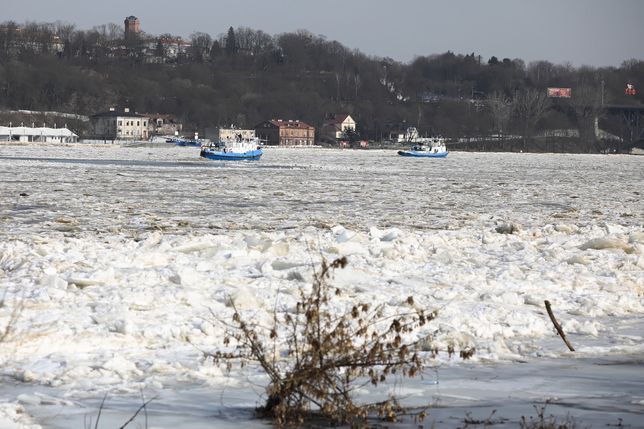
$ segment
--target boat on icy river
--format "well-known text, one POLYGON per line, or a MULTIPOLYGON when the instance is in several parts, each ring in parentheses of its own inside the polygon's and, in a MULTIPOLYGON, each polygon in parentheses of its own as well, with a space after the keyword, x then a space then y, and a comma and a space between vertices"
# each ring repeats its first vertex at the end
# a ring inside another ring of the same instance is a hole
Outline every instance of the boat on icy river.
POLYGON ((256 137, 249 138, 239 135, 232 139, 228 139, 202 147, 201 148, 200 156, 208 159, 219 160, 259 160, 263 153, 262 146, 260 139, 256 137))
POLYGON ((176 144, 174 145, 178 146, 202 147, 202 143, 200 140, 194 139, 172 138, 171 138, 167 140, 166 141, 166 142, 176 144))
POLYGON ((441 158, 447 157, 448 153, 444 139, 439 137, 435 137, 431 138, 417 138, 412 141, 413 144, 410 150, 404 150, 398 151, 398 155, 409 157, 441 158))

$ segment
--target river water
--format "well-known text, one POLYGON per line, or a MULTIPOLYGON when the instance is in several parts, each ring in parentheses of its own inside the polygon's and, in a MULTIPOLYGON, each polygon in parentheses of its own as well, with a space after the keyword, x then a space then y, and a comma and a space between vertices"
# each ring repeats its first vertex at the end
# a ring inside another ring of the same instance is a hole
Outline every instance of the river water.
POLYGON ((396 313, 411 294, 418 305, 439 310, 439 318, 415 334, 437 346, 475 347, 477 353, 467 363, 439 355, 423 378, 391 387, 412 404, 433 403, 429 421, 440 427, 459 427, 468 418, 493 421, 501 427, 515 427, 521 415, 536 415, 532 405, 548 402, 546 412, 598 427, 622 422, 644 428, 644 345, 642 341, 644 304, 644 157, 558 154, 452 153, 445 159, 408 159, 386 150, 268 149, 258 162, 224 162, 199 159, 197 148, 124 148, 110 145, 0 146, 0 295, 0 333, 11 327, 0 348, 0 422, 2 427, 80 427, 84 419, 94 417, 104 395, 108 395, 102 420, 108 426, 126 421, 143 397, 156 397, 149 407, 150 427, 216 427, 262 425, 252 419, 252 407, 261 402, 265 378, 252 368, 229 375, 201 359, 201 350, 218 350, 224 330, 211 315, 231 316, 230 298, 253 320, 270 320, 273 311, 288 312, 321 260, 347 255, 350 265, 334 275, 334 284, 345 292, 335 305, 339 313, 359 301, 382 303, 386 312, 396 313), (547 298, 576 350, 570 353, 555 333, 542 305, 547 298))

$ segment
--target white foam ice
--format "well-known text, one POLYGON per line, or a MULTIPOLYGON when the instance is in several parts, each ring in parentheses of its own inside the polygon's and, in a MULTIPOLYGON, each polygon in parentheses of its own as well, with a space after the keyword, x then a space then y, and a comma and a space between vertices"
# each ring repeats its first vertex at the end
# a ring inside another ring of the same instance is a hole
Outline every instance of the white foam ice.
MULTIPOLYGON (((644 309, 644 237, 640 189, 644 173, 643 158, 620 156, 485 154, 454 153, 440 163, 400 159, 386 151, 268 151, 260 163, 235 164, 203 161, 183 147, 161 150, 88 147, 46 147, 35 157, 30 147, 2 147, 1 152, 0 291, 4 293, 4 305, 0 307, 0 329, 12 325, 0 351, 0 373, 9 379, 65 390, 67 398, 99 397, 104 390, 137 396, 140 389, 161 390, 183 383, 242 386, 245 375, 229 376, 203 360, 203 351, 221 347, 225 321, 230 320, 234 306, 252 320, 270 323, 273 311, 286 312, 295 308, 300 288, 307 286, 322 258, 348 257, 348 267, 335 273, 332 282, 344 292, 333 304, 339 312, 358 302, 383 303, 385 312, 395 313, 410 295, 423 309, 438 310, 439 318, 414 334, 443 349, 450 343, 477 348, 473 362, 510 362, 570 356, 554 332, 542 303, 548 299, 580 358, 644 352, 639 330, 644 309)), ((35 408, 28 396, 6 400, 0 416, 16 426, 17 407, 35 408)))

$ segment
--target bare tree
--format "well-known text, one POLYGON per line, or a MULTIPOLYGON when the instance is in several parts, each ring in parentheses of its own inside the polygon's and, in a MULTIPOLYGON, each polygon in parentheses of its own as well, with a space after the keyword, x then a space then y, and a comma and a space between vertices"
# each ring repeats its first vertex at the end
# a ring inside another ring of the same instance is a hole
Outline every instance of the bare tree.
POLYGON ((274 45, 273 37, 260 30, 255 30, 245 27, 240 27, 235 30, 235 37, 239 51, 251 55, 258 55, 263 52, 271 50, 274 45))
POLYGON ((190 38, 191 40, 191 52, 193 59, 198 62, 202 62, 210 56, 210 51, 212 44, 212 39, 210 35, 206 33, 196 32, 191 34, 190 38))
POLYGON ((112 23, 108 23, 107 26, 106 36, 109 41, 115 41, 123 39, 124 35, 122 26, 117 25, 119 24, 112 23))
POLYGON ((583 84, 575 88, 571 102, 576 117, 580 140, 583 144, 587 144, 590 151, 598 150, 597 143, 597 135, 596 131, 597 122, 603 110, 601 103, 601 90, 588 84, 583 84))
POLYGON ((516 94, 513 103, 515 113, 522 127, 523 149, 527 150, 527 141, 532 138, 537 124, 542 117, 550 110, 551 106, 550 100, 544 92, 533 89, 528 89, 516 94))
POLYGON ((534 61, 536 62, 531 62, 528 66, 527 72, 528 76, 532 81, 536 85, 548 85, 555 74, 555 65, 547 61, 534 61))
POLYGON ((502 141, 507 130, 512 110, 512 100, 500 92, 495 92, 490 96, 488 97, 487 102, 489 108, 492 114, 494 121, 495 130, 499 135, 499 136, 502 141))
POLYGON ((1 23, 0 28, 0 53, 2 53, 5 58, 10 56, 12 53, 12 48, 14 44, 17 37, 17 31, 18 27, 16 23, 12 21, 1 23))

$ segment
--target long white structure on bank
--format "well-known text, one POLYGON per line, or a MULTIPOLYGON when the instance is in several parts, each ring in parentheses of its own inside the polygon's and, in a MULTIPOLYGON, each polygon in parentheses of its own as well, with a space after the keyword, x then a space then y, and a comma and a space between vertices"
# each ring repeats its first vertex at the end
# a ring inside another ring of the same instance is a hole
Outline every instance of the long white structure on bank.
POLYGON ((0 141, 27 142, 42 142, 65 143, 71 143, 78 142, 79 136, 67 128, 31 127, 26 127, 22 126, 18 127, 12 127, 0 126, 0 141))

